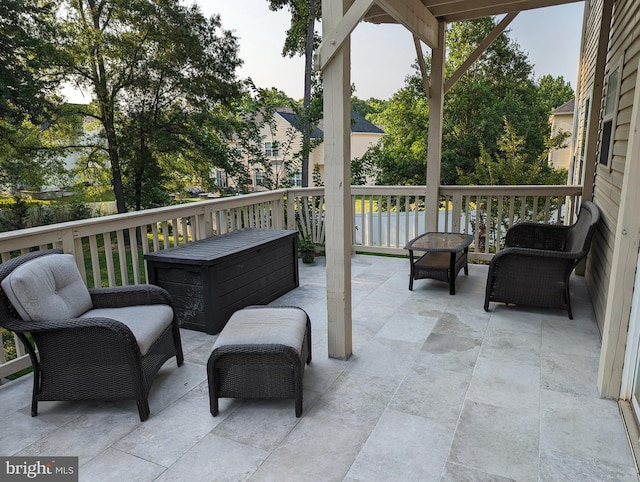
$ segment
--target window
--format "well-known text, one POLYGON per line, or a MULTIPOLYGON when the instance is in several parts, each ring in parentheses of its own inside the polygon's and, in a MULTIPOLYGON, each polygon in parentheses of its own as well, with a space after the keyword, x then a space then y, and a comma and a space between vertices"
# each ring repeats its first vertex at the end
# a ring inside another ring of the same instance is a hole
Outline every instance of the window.
POLYGON ((616 67, 608 76, 606 84, 606 93, 604 101, 604 108, 602 124, 602 131, 600 147, 599 163, 608 167, 611 161, 614 136, 614 128, 616 117, 619 86, 620 78, 619 67, 616 67))
POLYGON ((254 170, 255 185, 258 186, 264 186, 265 176, 264 170, 258 168, 254 170))
POLYGON ((227 185, 227 181, 226 174, 224 170, 216 170, 215 173, 215 182, 216 186, 221 187, 226 187, 227 185))
POLYGON ((279 155, 279 150, 278 143, 276 142, 265 142, 265 156, 268 157, 278 157, 279 155))
POLYGON ((298 187, 302 187, 302 174, 299 172, 294 172, 290 179, 292 186, 298 187))
POLYGON ((243 150, 241 145, 240 144, 236 144, 235 146, 235 150, 239 158, 240 157, 241 159, 243 152, 243 150))

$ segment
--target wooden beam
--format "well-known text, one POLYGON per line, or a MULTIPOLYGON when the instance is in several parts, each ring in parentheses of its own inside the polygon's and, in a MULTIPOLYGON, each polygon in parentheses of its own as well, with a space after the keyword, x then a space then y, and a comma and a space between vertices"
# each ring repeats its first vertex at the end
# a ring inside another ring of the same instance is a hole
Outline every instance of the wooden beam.
POLYGON ((439 47, 432 50, 431 65, 431 78, 429 106, 428 148, 427 155, 426 185, 427 189, 425 203, 425 209, 428 211, 425 226, 427 232, 436 231, 439 208, 439 193, 440 187, 442 132, 444 95, 444 83, 446 52, 445 46, 446 30, 446 22, 438 21, 438 43, 439 47))
POLYGON ((314 61, 316 70, 322 71, 324 67, 333 57, 342 46, 343 43, 355 28, 373 4, 375 0, 356 0, 339 22, 332 32, 326 35, 323 32, 323 40, 315 55, 314 61))
POLYGON ((444 89, 445 95, 457 81, 471 66, 489 47, 516 17, 518 12, 507 14, 492 30, 487 36, 470 55, 467 59, 451 76, 445 83, 444 89))
POLYGON ((471 1, 451 3, 439 6, 428 7, 434 16, 439 19, 444 19, 449 22, 469 20, 483 17, 523 11, 571 3, 575 3, 583 0, 519 0, 508 2, 500 2, 493 0, 478 0, 471 2, 471 1))
MULTIPOLYGON (((448 23, 455 21, 468 20, 482 17, 509 13, 572 3, 582 2, 585 0, 514 0, 510 1, 500 0, 462 0, 456 1, 444 0, 422 0, 422 2, 435 18, 439 20, 444 20, 448 23)), ((395 19, 381 8, 374 4, 364 17, 364 21, 377 24, 398 23, 395 19)))
POLYGON ((426 64, 424 60, 424 55, 420 41, 414 34, 413 37, 414 43, 422 80, 425 93, 428 98, 431 96, 430 91, 430 81, 429 76, 426 69, 426 64))
POLYGON ((633 109, 631 117, 631 127, 626 154, 625 170, 622 185, 620 206, 618 212, 610 278, 607 297, 598 378, 598 387, 602 397, 618 399, 621 394, 621 383, 635 278, 638 259, 640 232, 640 191, 635 187, 640 176, 640 164, 637 160, 637 156, 640 151, 640 75, 637 75, 634 94, 633 109))
MULTIPOLYGON (((348 359, 352 353, 352 322, 351 269, 352 223, 350 177, 350 129, 351 125, 350 106, 351 89, 350 76, 350 40, 347 36, 329 62, 324 66, 323 73, 325 193, 326 259, 328 338, 328 354, 330 358, 348 359)), ((335 31, 350 3, 350 0, 322 0, 323 25, 323 37, 329 32, 335 31)))
POLYGON ((438 22, 428 9, 422 4, 420 0, 376 0, 376 3, 398 22, 404 26, 432 49, 438 47, 438 22))

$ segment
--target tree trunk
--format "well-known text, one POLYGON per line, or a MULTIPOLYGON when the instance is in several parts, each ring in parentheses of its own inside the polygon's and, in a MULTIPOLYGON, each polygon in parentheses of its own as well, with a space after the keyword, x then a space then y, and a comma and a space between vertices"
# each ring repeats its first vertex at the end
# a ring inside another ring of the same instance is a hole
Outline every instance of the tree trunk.
POLYGON ((313 50, 314 33, 316 10, 316 0, 309 0, 309 13, 306 36, 305 59, 305 70, 303 107, 304 113, 303 138, 302 167, 302 187, 308 187, 310 146, 310 127, 309 110, 311 99, 311 90, 312 72, 313 50))
POLYGON ((103 104, 103 111, 102 115, 103 119, 103 123, 107 139, 109 159, 110 159, 112 175, 112 182, 118 213, 123 213, 127 212, 125 201, 121 169, 117 145, 117 139, 116 135, 113 110, 107 106, 103 104))

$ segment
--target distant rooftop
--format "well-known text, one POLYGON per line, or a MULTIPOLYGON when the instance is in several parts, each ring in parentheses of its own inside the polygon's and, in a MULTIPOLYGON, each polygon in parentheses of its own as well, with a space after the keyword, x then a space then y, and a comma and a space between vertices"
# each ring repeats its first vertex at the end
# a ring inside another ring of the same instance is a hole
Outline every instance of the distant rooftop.
MULTIPOLYGON (((370 122, 354 110, 351 110, 351 133, 369 133, 384 134, 384 130, 370 122)), ((299 116, 290 109, 286 108, 277 109, 277 113, 293 126, 300 130, 301 130, 302 121, 299 116)), ((312 138, 324 137, 323 126, 323 120, 321 120, 318 127, 313 129, 311 133, 312 138)))
POLYGON ((575 99, 575 98, 556 108, 551 114, 553 115, 572 114, 574 113, 575 99))

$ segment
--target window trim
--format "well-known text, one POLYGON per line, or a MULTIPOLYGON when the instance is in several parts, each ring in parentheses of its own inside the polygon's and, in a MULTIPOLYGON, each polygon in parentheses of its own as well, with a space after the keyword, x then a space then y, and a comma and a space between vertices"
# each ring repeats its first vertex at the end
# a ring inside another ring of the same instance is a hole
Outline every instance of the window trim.
POLYGON ((270 158, 275 158, 279 157, 279 145, 277 141, 272 141, 274 142, 265 142, 264 145, 264 149, 265 157, 270 158))
POLYGON ((264 170, 260 168, 254 168, 254 184, 256 187, 259 186, 264 186, 264 185, 266 178, 266 174, 264 170))
POLYGON ((612 171, 613 148, 615 143, 615 136, 619 103, 621 82, 623 73, 622 62, 618 61, 607 75, 603 94, 601 126, 599 136, 599 146, 597 160, 598 164, 612 171), (616 74, 613 96, 610 96, 611 78, 612 74, 616 74), (608 100, 612 101, 610 111, 608 108, 608 100), (605 147, 605 140, 607 144, 605 147), (606 152, 606 159, 604 155, 606 152))

